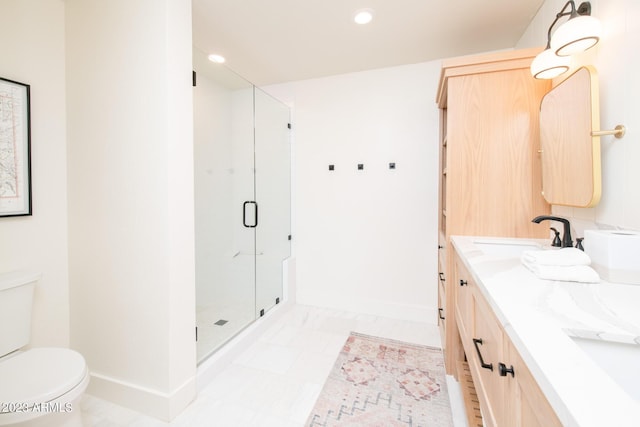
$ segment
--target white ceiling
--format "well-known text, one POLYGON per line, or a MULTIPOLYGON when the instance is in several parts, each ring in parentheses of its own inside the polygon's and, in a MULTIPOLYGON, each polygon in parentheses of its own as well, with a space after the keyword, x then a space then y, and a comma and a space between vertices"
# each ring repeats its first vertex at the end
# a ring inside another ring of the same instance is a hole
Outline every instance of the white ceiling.
POLYGON ((544 0, 193 0, 193 42, 195 47, 206 53, 219 53, 226 57, 228 66, 258 86, 392 66, 423 62, 448 57, 512 48, 522 35, 544 0), (371 23, 363 26, 353 23, 354 11, 364 8, 374 9, 376 15, 371 23))

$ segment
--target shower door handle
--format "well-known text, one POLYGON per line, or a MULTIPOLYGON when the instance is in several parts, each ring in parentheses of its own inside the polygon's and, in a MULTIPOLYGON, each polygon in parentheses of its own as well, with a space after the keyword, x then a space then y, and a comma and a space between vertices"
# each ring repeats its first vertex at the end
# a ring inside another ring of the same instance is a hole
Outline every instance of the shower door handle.
POLYGON ((258 223, 258 207, 257 202, 253 201, 245 201, 243 204, 243 225, 248 228, 253 228, 257 227, 258 223), (254 219, 253 224, 247 224, 247 206, 249 205, 253 205, 254 207, 254 219))

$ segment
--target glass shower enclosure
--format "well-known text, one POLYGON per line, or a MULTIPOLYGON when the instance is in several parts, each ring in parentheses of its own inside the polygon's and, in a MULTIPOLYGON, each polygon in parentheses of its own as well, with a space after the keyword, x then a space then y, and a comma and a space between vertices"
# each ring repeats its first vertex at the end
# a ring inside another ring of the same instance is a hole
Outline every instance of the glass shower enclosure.
POLYGON ((205 54, 194 48, 194 149, 197 357, 199 364, 226 342, 281 301, 283 296, 283 261, 290 256, 290 112, 288 107, 222 65, 208 61, 205 54))

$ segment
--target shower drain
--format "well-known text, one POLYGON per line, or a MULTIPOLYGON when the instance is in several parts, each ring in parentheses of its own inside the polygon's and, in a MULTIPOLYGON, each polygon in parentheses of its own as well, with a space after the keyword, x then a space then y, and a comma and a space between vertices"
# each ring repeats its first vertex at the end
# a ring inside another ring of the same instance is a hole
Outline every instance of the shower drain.
POLYGON ((227 322, 228 324, 228 321, 223 319, 219 319, 221 320, 216 321, 214 324, 218 326, 222 326, 226 324, 227 322))

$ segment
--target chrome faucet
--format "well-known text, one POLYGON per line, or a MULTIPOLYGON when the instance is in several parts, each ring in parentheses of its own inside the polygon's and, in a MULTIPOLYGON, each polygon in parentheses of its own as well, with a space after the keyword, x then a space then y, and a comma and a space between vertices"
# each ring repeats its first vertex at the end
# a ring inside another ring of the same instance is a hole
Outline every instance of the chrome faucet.
POLYGON ((572 238, 570 228, 570 224, 568 220, 564 218, 552 216, 542 215, 543 216, 538 216, 533 219, 532 222, 540 224, 539 223, 544 220, 557 221, 562 223, 564 228, 563 232, 562 243, 561 247, 573 247, 572 238))

